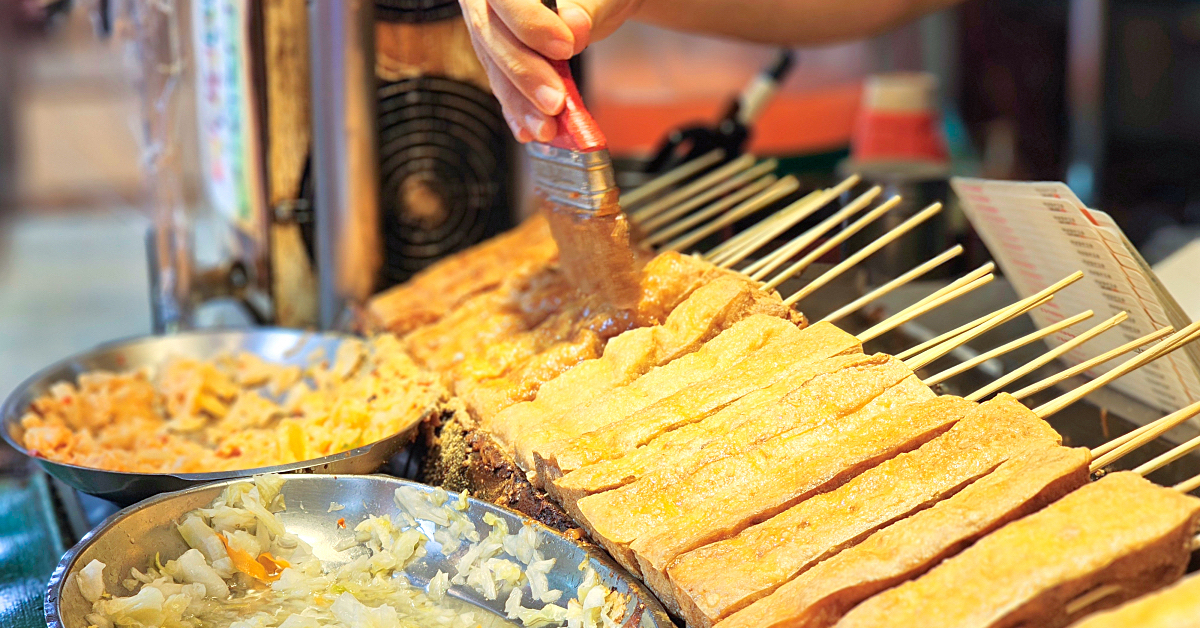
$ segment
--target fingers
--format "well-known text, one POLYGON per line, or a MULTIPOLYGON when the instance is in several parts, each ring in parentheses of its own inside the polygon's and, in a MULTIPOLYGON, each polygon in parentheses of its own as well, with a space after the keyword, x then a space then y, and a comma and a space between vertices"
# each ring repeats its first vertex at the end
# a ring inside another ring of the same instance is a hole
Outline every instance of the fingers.
POLYGON ((537 0, 490 0, 489 5, 517 39, 526 46, 546 57, 557 60, 566 60, 575 54, 576 48, 573 32, 559 15, 544 6, 537 0))
POLYGON ((564 0, 558 3, 559 10, 558 14, 560 18, 572 34, 574 41, 574 54, 580 54, 591 42, 591 36, 594 23, 594 19, 591 10, 582 4, 571 0, 564 0))
POLYGON ((534 141, 549 142, 557 133, 557 124, 554 118, 546 115, 533 105, 495 64, 490 57, 479 51, 479 45, 473 42, 489 80, 493 93, 501 103, 505 119, 517 140, 523 143, 534 141))
MULTIPOLYGON (((503 106, 506 118, 519 140, 527 141, 524 137, 546 141, 554 136, 555 124, 551 117, 562 111, 566 95, 562 80, 543 56, 520 41, 495 11, 490 8, 487 0, 459 0, 465 14, 473 45, 489 77, 493 91, 503 106)), ((535 5, 555 21, 559 18, 535 0, 518 1, 535 5)), ((573 46, 573 36, 560 20, 558 25, 569 37, 573 46)), ((517 0, 492 0, 516 4, 517 0)))

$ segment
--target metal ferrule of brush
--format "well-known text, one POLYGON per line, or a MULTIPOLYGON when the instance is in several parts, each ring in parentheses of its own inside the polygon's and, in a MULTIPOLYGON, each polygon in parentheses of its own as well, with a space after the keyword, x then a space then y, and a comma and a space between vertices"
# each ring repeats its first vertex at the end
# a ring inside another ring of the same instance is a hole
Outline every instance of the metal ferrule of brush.
POLYGON ((590 151, 577 151, 539 143, 528 143, 526 148, 532 160, 533 173, 539 189, 551 201, 558 204, 575 207, 585 212, 596 213, 620 211, 616 201, 617 191, 609 152, 605 149, 590 151))

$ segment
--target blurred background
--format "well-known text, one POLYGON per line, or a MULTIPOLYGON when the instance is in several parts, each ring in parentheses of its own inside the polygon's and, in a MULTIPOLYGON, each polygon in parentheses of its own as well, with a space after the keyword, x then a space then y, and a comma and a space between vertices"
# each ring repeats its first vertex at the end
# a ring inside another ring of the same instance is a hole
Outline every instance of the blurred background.
MULTIPOLYGON (((526 210, 523 165, 467 43, 456 3, 437 0, 378 0, 367 30, 338 34, 332 44, 309 32, 304 0, 149 2, 142 0, 22 0, 3 4, 0 75, 0 356, 0 391, 51 359, 115 337, 177 327, 255 322, 310 326, 320 323, 315 176, 321 157, 352 156, 357 148, 314 137, 312 119, 339 112, 311 98, 323 86, 349 80, 343 67, 310 67, 309 56, 321 45, 369 46, 372 101, 360 107, 369 114, 375 162, 362 170, 378 189, 376 216, 363 247, 379 254, 333 262, 362 268, 358 292, 370 292, 404 280, 438 258, 511 226, 526 210)), ((853 164, 852 146, 869 76, 922 71, 946 150, 932 173, 895 179, 905 184, 943 183, 950 174, 1067 182, 1087 203, 1111 213, 1153 264, 1190 242, 1200 215, 1200 4, 1178 0, 972 0, 871 40, 797 51, 778 88, 750 125, 746 151, 780 159, 780 171, 799 174, 807 189, 827 184, 853 164)), ((579 69, 586 98, 607 134, 627 185, 646 178, 647 164, 671 132, 694 124, 715 129, 745 87, 780 56, 776 49, 629 25, 584 53, 579 69)), ((941 237, 973 244, 968 227, 951 217, 941 237)))

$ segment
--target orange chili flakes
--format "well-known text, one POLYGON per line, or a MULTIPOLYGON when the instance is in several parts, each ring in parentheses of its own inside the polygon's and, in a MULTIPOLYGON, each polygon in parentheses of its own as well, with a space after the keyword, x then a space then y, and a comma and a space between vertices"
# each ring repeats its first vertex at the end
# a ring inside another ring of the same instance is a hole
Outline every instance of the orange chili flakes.
POLYGON ((346 523, 344 518, 338 518, 337 523, 338 527, 343 529, 346 528, 346 523))

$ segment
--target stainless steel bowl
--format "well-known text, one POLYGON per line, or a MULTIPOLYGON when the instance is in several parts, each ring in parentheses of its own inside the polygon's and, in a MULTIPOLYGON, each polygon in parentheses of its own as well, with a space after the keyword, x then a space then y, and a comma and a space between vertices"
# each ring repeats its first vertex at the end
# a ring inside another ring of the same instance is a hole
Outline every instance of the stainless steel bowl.
MULTIPOLYGON (((156 551, 165 558, 178 556, 188 549, 174 525, 192 509, 206 507, 227 486, 239 480, 230 480, 159 496, 116 513, 67 552, 51 576, 44 606, 48 628, 84 628, 91 605, 83 598, 76 583, 76 573, 94 559, 105 563, 104 578, 107 591, 124 591, 120 582, 129 576, 131 566, 143 570, 152 563, 156 551)), ((333 548, 365 516, 398 513, 393 497, 395 489, 405 485, 432 492, 432 487, 385 476, 298 475, 289 477, 281 489, 287 508, 278 515, 286 528, 312 546, 317 557, 333 568, 350 560, 350 550, 339 552, 333 548), (341 510, 328 512, 330 503, 336 501, 346 506, 341 510), (337 519, 345 517, 347 530, 338 529, 337 519)), ((672 622, 654 597, 602 552, 567 539, 559 533, 508 510, 480 500, 471 499, 467 515, 483 532, 488 529, 482 518, 488 512, 504 518, 513 532, 526 522, 538 528, 541 538, 539 549, 545 557, 557 559, 548 577, 551 586, 571 596, 584 575, 577 567, 586 561, 609 587, 629 597, 621 626, 648 628, 671 628, 672 622)), ((427 555, 405 570, 415 586, 425 586, 438 570, 453 574, 457 559, 469 549, 465 546, 450 556, 442 554, 438 545, 432 541, 426 544, 427 555)), ((502 617, 505 599, 485 600, 469 588, 456 586, 449 592, 458 600, 502 617)))
MULTIPOLYGON (((20 420, 31 402, 48 391, 52 385, 64 381, 75 381, 80 374, 98 369, 118 371, 158 365, 171 356, 207 359, 228 351, 244 351, 273 362, 304 365, 313 351, 323 349, 330 357, 347 336, 273 328, 249 330, 197 331, 164 336, 150 336, 114 341, 58 362, 37 373, 17 387, 0 407, 4 437, 14 448, 27 455, 20 420)), ((209 473, 140 473, 111 471, 66 464, 31 455, 47 472, 75 489, 124 505, 132 504, 151 496, 215 481, 266 473, 286 473, 290 472, 360 474, 375 472, 414 438, 415 428, 355 449, 317 459, 270 467, 209 473)))

